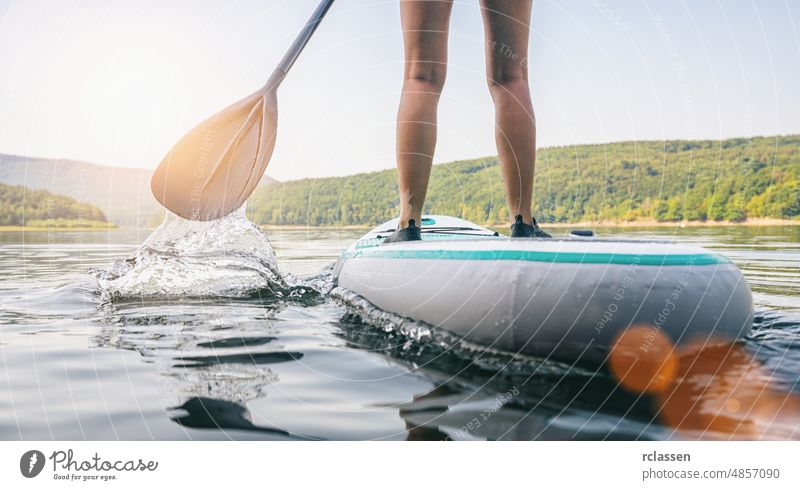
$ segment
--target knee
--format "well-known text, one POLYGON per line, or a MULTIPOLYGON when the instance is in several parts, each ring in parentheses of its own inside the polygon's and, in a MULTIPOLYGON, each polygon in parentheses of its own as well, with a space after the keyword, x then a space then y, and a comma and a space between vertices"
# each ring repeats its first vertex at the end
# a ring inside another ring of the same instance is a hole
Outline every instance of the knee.
POLYGON ((446 64, 441 62, 425 61, 413 61, 407 63, 406 70, 404 77, 404 90, 409 90, 427 92, 437 95, 441 94, 444 86, 446 75, 446 64))
POLYGON ((500 96, 511 93, 518 94, 522 91, 526 92, 530 91, 527 73, 522 67, 516 67, 511 69, 504 69, 494 70, 487 75, 487 81, 489 89, 493 97, 500 96))

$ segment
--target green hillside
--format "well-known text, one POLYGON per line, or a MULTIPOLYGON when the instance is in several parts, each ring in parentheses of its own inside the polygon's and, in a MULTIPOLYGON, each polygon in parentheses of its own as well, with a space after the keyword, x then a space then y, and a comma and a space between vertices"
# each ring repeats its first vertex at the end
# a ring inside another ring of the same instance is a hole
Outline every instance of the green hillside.
MULTIPOLYGON (((800 135, 729 139, 720 141, 647 141, 546 148, 539 149, 535 185, 535 215, 545 222, 614 221, 656 220, 661 221, 693 220, 742 221, 751 218, 794 218, 800 216, 800 135)), ((296 180, 259 188, 250 199, 249 215, 258 224, 323 225, 374 224, 396 217, 399 207, 394 169, 344 177, 296 180)), ((482 224, 505 224, 508 215, 497 157, 434 165, 425 212, 458 216, 482 224)))
MULTIPOLYGON (((158 224, 163 220, 164 210, 151 194, 150 185, 152 169, 114 167, 75 160, 42 158, 4 154, 0 154, 0 183, 11 185, 20 185, 30 189, 40 189, 68 197, 97 206, 109 220, 117 225, 139 227, 158 224)), ((269 185, 277 181, 266 176, 261 179, 260 185, 269 185)))
POLYGON ((96 226, 107 222, 106 216, 96 207, 90 204, 79 202, 71 198, 51 193, 47 191, 27 189, 22 186, 11 186, 4 184, 0 184, 0 226, 53 226, 70 228, 96 226))

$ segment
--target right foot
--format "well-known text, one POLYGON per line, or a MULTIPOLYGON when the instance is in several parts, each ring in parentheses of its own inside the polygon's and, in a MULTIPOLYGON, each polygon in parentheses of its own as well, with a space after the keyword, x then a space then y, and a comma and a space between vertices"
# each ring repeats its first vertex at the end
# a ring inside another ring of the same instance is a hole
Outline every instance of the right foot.
POLYGON ((516 215, 515 222, 511 227, 511 238, 527 237, 546 238, 551 238, 551 235, 542 230, 538 225, 534 217, 532 219, 532 223, 530 224, 525 223, 521 215, 516 215))
POLYGON ((421 240, 421 229, 417 227, 414 219, 410 219, 408 222, 408 227, 399 229, 389 236, 383 241, 383 244, 400 242, 421 240))

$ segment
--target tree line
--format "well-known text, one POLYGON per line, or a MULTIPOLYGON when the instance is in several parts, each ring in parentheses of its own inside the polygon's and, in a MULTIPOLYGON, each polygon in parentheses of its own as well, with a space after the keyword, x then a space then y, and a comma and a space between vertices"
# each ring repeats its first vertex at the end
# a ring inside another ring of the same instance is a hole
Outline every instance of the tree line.
MULTIPOLYGON (((538 151, 534 192, 534 214, 542 222, 615 221, 655 220, 660 221, 744 221, 750 218, 794 218, 800 216, 800 135, 699 141, 644 141, 542 148, 538 151)), ((395 169, 343 177, 308 179, 269 184, 258 188, 249 201, 248 214, 255 223, 278 225, 374 225, 397 216, 399 209, 395 169)), ((498 159, 489 157, 434 165, 424 212, 457 216, 481 224, 507 223, 508 213, 498 159)))
POLYGON ((15 186, 0 184, 0 226, 37 226, 49 223, 88 222, 107 222, 107 218, 101 210, 90 204, 80 202, 68 197, 41 190, 29 189, 23 186, 15 186))

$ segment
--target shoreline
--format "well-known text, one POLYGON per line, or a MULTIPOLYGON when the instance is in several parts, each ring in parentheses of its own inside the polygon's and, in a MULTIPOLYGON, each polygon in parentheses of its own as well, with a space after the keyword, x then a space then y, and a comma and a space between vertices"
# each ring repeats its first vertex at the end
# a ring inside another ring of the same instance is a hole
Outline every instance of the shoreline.
MULTIPOLYGON (((742 222, 714 221, 661 222, 653 220, 627 221, 618 222, 614 221, 589 221, 570 223, 540 223, 544 229, 555 228, 559 229, 570 228, 664 228, 743 226, 749 227, 758 226, 800 226, 800 219, 782 219, 764 218, 762 219, 752 219, 742 222)), ((109 223, 109 226, 101 227, 34 227, 10 225, 0 225, 0 232, 84 232, 138 229, 134 227, 124 227, 109 223)), ((260 229, 275 231, 285 230, 290 231, 317 230, 370 230, 373 226, 368 225, 322 225, 318 226, 300 225, 258 225, 260 229)), ((482 224, 481 226, 494 230, 503 229, 508 226, 501 224, 482 224)), ((147 227, 142 229, 153 230, 158 227, 147 227)))
POLYGON ((565 228, 570 227, 620 227, 624 228, 637 227, 710 227, 733 226, 800 226, 800 220, 765 218, 755 218, 743 222, 721 221, 662 221, 650 220, 628 221, 588 221, 573 223, 542 223, 543 227, 565 228))
POLYGON ((118 230, 123 228, 116 225, 110 225, 107 227, 34 227, 11 225, 0 225, 0 232, 68 232, 72 231, 75 232, 98 231, 118 230))
MULTIPOLYGON (((759 218, 741 222, 721 221, 698 221, 664 222, 652 220, 626 221, 588 221, 569 223, 552 223, 540 222, 541 228, 578 228, 609 227, 632 228, 641 227, 646 228, 659 227, 663 228, 676 227, 711 227, 734 226, 800 226, 800 220, 767 218, 759 218)), ((321 225, 317 226, 303 225, 258 225, 262 230, 312 230, 319 229, 334 230, 338 229, 345 230, 359 230, 370 229, 374 226, 366 225, 321 225)), ((482 224, 481 226, 492 229, 503 228, 505 224, 482 224)))

